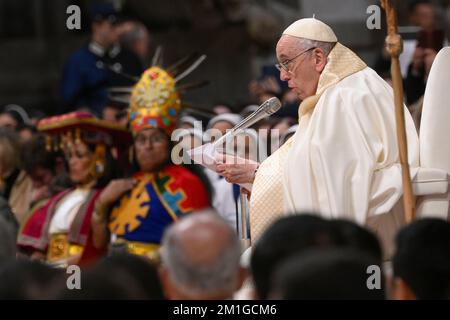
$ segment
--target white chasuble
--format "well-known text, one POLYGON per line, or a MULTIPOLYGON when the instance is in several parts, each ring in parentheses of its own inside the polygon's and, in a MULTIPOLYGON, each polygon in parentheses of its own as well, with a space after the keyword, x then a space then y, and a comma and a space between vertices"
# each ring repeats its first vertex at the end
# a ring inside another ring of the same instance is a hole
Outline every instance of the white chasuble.
MULTIPOLYGON (((328 56, 327 64, 320 77, 316 94, 304 100, 299 109, 299 127, 292 139, 270 157, 263 162, 258 170, 252 191, 250 206, 252 241, 253 243, 272 221, 283 214, 306 212, 315 212, 327 218, 346 218, 363 225, 367 223, 370 216, 388 213, 398 201, 402 194, 402 182, 397 143, 393 92, 391 87, 350 50, 338 42, 328 56)), ((418 137, 410 114, 405 107, 405 118, 408 142, 408 158, 414 177, 418 164, 418 137)))
MULTIPOLYGON (((346 218, 363 225, 368 221, 369 217, 388 213, 399 200, 403 192, 401 170, 399 159, 392 88, 369 67, 351 75, 324 91, 306 123, 299 127, 294 137, 294 143, 288 155, 284 176, 284 212, 315 211, 328 218, 346 218)), ((405 117, 408 145, 408 158, 412 177, 417 173, 419 149, 418 139, 415 127, 409 112, 405 107, 405 117)))

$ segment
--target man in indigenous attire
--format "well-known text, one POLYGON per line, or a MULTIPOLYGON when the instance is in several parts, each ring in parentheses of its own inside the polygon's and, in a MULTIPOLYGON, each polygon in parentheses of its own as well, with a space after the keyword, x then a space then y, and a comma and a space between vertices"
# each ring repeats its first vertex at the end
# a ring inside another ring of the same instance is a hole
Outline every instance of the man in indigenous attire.
POLYGON ((62 267, 71 264, 85 264, 91 262, 104 253, 104 249, 92 246, 90 231, 90 222, 93 212, 95 203, 103 187, 114 175, 115 166, 110 151, 110 147, 116 147, 120 149, 119 143, 130 143, 132 137, 126 129, 96 118, 88 112, 75 112, 41 120, 38 126, 39 130, 47 135, 47 148, 56 150, 60 147, 65 153, 69 170, 69 175, 74 187, 59 193, 42 205, 34 209, 25 223, 18 237, 18 246, 21 251, 29 254, 32 259, 42 259, 53 265, 62 267))
MULTIPOLYGON (((276 49, 281 80, 287 81, 289 86, 302 100, 299 110, 299 126, 294 136, 260 165, 254 178, 250 204, 252 243, 258 238, 268 225, 281 215, 304 211, 315 212, 327 218, 345 218, 370 227, 384 240, 388 240, 403 221, 391 211, 399 201, 403 191, 397 142, 393 93, 392 88, 355 54, 340 43, 331 28, 317 19, 308 18, 296 21, 283 32, 276 49)), ((405 107, 405 120, 408 145, 408 156, 413 178, 418 166, 418 138, 411 116, 405 107)), ((227 168, 222 168, 223 174, 227 177, 227 168)))
POLYGON ((162 236, 167 226, 190 212, 208 207, 210 203, 208 193, 201 179, 185 167, 172 164, 170 159, 171 151, 170 135, 174 129, 181 107, 180 98, 175 86, 176 82, 173 75, 158 67, 153 66, 143 73, 142 77, 132 90, 130 105, 130 125, 134 140, 135 165, 138 169, 131 178, 112 181, 99 198, 98 205, 92 220, 92 224, 94 232, 94 243, 98 248, 112 241, 112 248, 117 250, 124 249, 130 253, 144 256, 150 259, 157 259, 162 236))

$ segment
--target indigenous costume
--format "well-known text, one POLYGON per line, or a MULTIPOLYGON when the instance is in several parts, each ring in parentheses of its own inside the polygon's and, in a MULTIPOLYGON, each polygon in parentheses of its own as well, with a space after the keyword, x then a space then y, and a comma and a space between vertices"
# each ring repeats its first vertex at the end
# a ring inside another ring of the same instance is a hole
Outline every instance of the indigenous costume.
MULTIPOLYGON (((109 228, 112 236, 113 246, 125 245, 128 252, 145 256, 151 259, 156 257, 165 228, 182 216, 196 210, 202 209, 209 206, 208 194, 200 179, 184 167, 171 164, 167 164, 164 168, 157 172, 136 172, 133 177, 138 181, 134 188, 126 194, 113 206, 110 217, 109 228)), ((130 125, 132 133, 136 136, 142 130, 152 128, 159 129, 165 132, 169 138, 175 126, 181 107, 180 97, 176 87, 176 76, 154 65, 144 72, 141 78, 132 90, 130 105, 130 125)), ((182 73, 177 77, 183 77, 182 73)))
MULTIPOLYGON (((336 43, 328 56, 326 65, 320 76, 316 94, 305 99, 299 107, 299 127, 294 136, 260 166, 253 185, 250 209, 251 213, 252 241, 256 240, 267 225, 280 215, 304 211, 317 212, 328 218, 346 218, 361 224, 370 224, 371 219, 384 214, 388 214, 402 195, 401 171, 397 144, 394 105, 392 88, 350 50, 338 42, 332 29, 316 19, 302 19, 295 22, 284 31, 284 35, 319 41, 336 43)), ((405 116, 408 145, 408 157, 411 167, 418 168, 418 139, 414 125, 409 113, 405 108, 405 116)))
POLYGON ((90 238, 90 223, 94 208, 94 204, 99 195, 101 190, 92 186, 95 181, 103 175, 105 168, 105 156, 107 147, 114 146, 120 150, 120 143, 131 144, 131 136, 126 129, 102 120, 99 120, 89 113, 83 112, 76 112, 44 119, 38 124, 38 129, 47 134, 47 148, 56 150, 60 148, 63 149, 73 144, 82 142, 96 146, 94 156, 90 170, 93 178, 91 186, 82 186, 66 190, 56 195, 40 206, 36 207, 25 223, 18 237, 18 245, 20 249, 28 251, 40 251, 46 253, 46 262, 58 266, 64 266, 70 258, 81 254, 79 263, 84 264, 93 261, 104 252, 93 247, 90 238))

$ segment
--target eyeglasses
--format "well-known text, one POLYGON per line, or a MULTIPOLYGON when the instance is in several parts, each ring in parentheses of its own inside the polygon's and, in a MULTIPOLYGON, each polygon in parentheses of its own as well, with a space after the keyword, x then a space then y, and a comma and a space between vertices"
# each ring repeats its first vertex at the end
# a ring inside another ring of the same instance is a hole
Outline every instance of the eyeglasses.
POLYGON ((135 143, 140 146, 144 146, 148 140, 152 145, 157 144, 162 144, 166 139, 166 137, 165 136, 161 134, 156 134, 158 135, 152 135, 148 137, 144 135, 140 135, 135 139, 135 143))
POLYGON ((316 47, 312 47, 308 49, 307 49, 291 59, 287 60, 283 61, 285 62, 280 62, 276 64, 275 65, 278 70, 281 71, 283 70, 287 72, 290 72, 288 65, 303 54, 312 50, 316 49, 316 47))

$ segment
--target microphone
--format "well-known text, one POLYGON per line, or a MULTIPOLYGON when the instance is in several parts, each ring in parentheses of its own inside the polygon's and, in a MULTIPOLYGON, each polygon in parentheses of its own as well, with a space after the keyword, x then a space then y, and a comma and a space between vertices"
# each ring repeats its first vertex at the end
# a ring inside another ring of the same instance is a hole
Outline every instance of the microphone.
POLYGON ((224 135, 213 143, 215 145, 222 143, 227 139, 232 136, 236 135, 237 132, 242 130, 251 126, 262 119, 267 117, 273 114, 278 111, 281 107, 281 103, 279 99, 275 97, 272 97, 259 106, 258 109, 244 119, 224 135))

